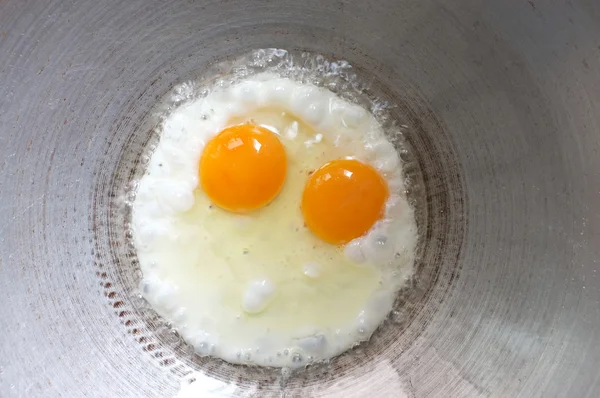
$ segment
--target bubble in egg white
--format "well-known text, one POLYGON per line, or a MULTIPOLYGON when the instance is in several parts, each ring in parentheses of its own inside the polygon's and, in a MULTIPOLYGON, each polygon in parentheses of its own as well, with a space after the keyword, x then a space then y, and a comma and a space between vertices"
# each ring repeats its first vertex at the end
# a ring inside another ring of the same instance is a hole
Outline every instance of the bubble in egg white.
POLYGON ((246 82, 242 82, 233 89, 234 94, 237 98, 237 100, 247 104, 251 104, 258 107, 263 106, 266 102, 266 97, 265 93, 262 89, 263 82, 255 82, 253 83, 245 81, 246 82))
POLYGON ((342 122, 345 127, 352 128, 356 127, 363 121, 366 116, 366 111, 358 106, 350 106, 352 107, 347 107, 343 109, 342 116, 342 122))
MULTIPOLYGON (((169 220, 142 220, 138 223, 136 235, 138 243, 138 250, 142 249, 147 249, 159 239, 170 233, 169 220)), ((145 206, 145 214, 155 214, 160 212, 158 204, 155 203, 145 206), (153 208, 157 210, 148 210, 153 208)))
POLYGON ((361 264, 365 262, 366 258, 363 252, 362 247, 362 242, 363 238, 357 238, 345 245, 344 250, 344 255, 353 262, 357 264, 361 264))
POLYGON ((162 207, 163 205, 166 211, 175 213, 184 212, 190 210, 193 206, 195 201, 192 189, 190 187, 191 183, 180 181, 172 181, 166 180, 161 183, 163 189, 156 195, 160 195, 158 200, 162 207))
POLYGON ((249 313, 257 313, 263 311, 267 306, 269 302, 273 297, 275 293, 275 287, 272 282, 267 279, 256 279, 251 281, 244 293, 243 300, 243 310, 249 313))
POLYGON ((153 283, 153 289, 151 289, 154 299, 154 300, 158 306, 170 312, 176 308, 177 306, 176 302, 173 299, 174 294, 175 296, 176 288, 170 283, 153 283))
POLYGON ((386 203, 385 208, 385 217, 388 218, 393 219, 402 216, 402 208, 401 203, 402 199, 399 197, 390 197, 386 203))
POLYGON ((316 109, 316 105, 319 101, 319 96, 315 86, 300 86, 294 90, 291 99, 290 107, 296 110, 305 117, 307 122, 315 124, 323 113, 323 108, 316 109))
POLYGON ((304 141, 304 144, 308 147, 312 146, 319 143, 323 140, 323 135, 321 134, 316 134, 315 136, 308 140, 304 141))
MULTIPOLYGON (((394 178, 390 178, 387 180, 388 184, 388 188, 390 192, 403 192, 404 190, 404 183, 402 178, 400 177, 392 177, 394 178)), ((389 199, 393 199, 398 196, 397 195, 389 199)))
POLYGON ((394 253, 394 242, 389 237, 385 223, 380 221, 374 227, 372 232, 363 238, 361 248, 362 252, 367 260, 374 263, 384 263, 389 262, 393 259, 394 253))
POLYGON ((275 83, 271 83, 271 88, 269 97, 272 102, 281 104, 286 105, 290 103, 291 101, 293 91, 294 91, 290 84, 286 81, 279 80, 275 83))
POLYGON ((286 129, 284 134, 286 138, 292 140, 296 138, 298 134, 298 122, 294 121, 286 129))
POLYGON ((299 341, 298 346, 305 351, 314 355, 318 355, 322 354, 326 346, 327 342, 325 336, 321 334, 318 335, 310 336, 302 339, 299 341))
POLYGON ((314 262, 309 262, 304 264, 303 267, 303 274, 310 278, 318 278, 320 275, 322 271, 322 264, 312 261, 314 262))
POLYGON ((187 317, 187 309, 183 307, 181 307, 177 309, 177 310, 173 312, 172 321, 175 323, 180 323, 185 322, 185 321, 187 317))
POLYGON ((320 127, 321 120, 324 118, 324 108, 322 103, 316 101, 309 104, 306 109, 304 113, 304 117, 306 121, 315 125, 316 126, 320 127))

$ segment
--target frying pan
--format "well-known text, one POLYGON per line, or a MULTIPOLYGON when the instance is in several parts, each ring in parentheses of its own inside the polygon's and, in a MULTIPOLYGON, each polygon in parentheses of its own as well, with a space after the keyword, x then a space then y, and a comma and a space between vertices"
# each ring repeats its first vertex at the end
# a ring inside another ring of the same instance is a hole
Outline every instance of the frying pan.
POLYGON ((272 397, 600 397, 600 279, 598 272, 600 222, 600 3, 595 0, 548 1, 534 0, 446 1, 426 0, 256 1, 132 0, 30 1, 2 0, 0 10, 0 397, 173 397, 193 379, 205 396, 272 397), (403 128, 403 156, 412 185, 410 195, 418 214, 420 236, 414 281, 401 293, 389 320, 364 344, 327 363, 298 371, 236 366, 215 359, 198 357, 142 300, 135 290, 141 276, 134 249, 129 241, 127 196, 143 170, 145 154, 156 141, 153 110, 176 83, 203 76, 214 64, 260 48, 281 48, 300 55, 306 50, 334 60, 347 60, 373 93, 394 105, 389 112, 403 128))

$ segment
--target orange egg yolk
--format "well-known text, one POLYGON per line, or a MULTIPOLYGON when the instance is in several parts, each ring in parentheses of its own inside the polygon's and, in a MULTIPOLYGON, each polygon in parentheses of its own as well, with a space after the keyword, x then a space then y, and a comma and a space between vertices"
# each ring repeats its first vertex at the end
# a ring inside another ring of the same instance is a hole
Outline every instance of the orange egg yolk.
POLYGON ((344 160, 333 161, 324 165, 312 174, 304 189, 301 206, 306 225, 317 237, 331 244, 341 245, 365 234, 384 214, 385 204, 389 194, 387 183, 379 173, 372 167, 355 160, 344 160))
POLYGON ((266 128, 250 124, 228 127, 207 143, 200 160, 199 173, 202 188, 214 204, 228 211, 239 213, 245 213, 263 207, 273 200, 281 191, 286 177, 287 167, 287 159, 284 147, 277 136, 266 128))

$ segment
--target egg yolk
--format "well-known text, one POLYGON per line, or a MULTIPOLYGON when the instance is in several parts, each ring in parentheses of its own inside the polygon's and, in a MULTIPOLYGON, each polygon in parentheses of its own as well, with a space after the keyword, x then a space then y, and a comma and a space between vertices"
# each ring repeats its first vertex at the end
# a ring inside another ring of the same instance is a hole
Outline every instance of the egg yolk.
POLYGON ((207 143, 200 160, 199 170, 200 180, 202 188, 215 205, 232 212, 245 213, 265 206, 277 196, 283 187, 287 170, 287 159, 284 147, 277 136, 268 129, 251 124, 245 124, 226 128, 215 137, 207 143))
POLYGON ((366 233, 384 214, 385 204, 389 194, 387 183, 379 173, 372 167, 355 160, 349 160, 344 159, 330 162, 324 165, 312 174, 304 189, 301 206, 306 225, 317 237, 331 244, 342 245, 366 233))

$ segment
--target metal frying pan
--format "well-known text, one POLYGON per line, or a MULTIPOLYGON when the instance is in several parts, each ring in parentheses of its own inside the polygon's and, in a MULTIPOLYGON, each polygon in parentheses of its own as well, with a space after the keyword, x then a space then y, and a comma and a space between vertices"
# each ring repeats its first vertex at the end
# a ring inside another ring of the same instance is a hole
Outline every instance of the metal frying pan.
POLYGON ((411 0, 273 1, 160 1, 144 0, 34 1, 2 0, 0 8, 0 397, 173 397, 192 378, 209 396, 480 397, 600 397, 600 278, 598 268, 600 226, 600 4, 597 0, 547 1, 530 0, 458 1, 411 0), (315 366, 298 373, 242 367, 197 356, 133 293, 140 273, 133 249, 127 244, 125 193, 143 168, 142 155, 152 141, 151 110, 175 83, 200 75, 216 62, 254 49, 268 47, 317 52, 331 58, 348 60, 378 95, 396 104, 393 114, 406 128, 407 157, 412 157, 413 197, 419 210, 420 247, 414 284, 401 294, 392 317, 369 342, 323 366, 315 366))

